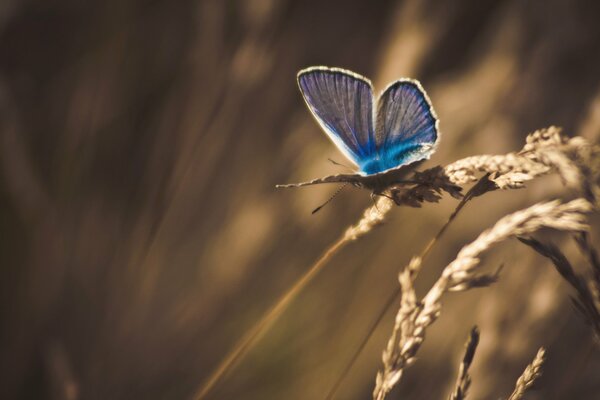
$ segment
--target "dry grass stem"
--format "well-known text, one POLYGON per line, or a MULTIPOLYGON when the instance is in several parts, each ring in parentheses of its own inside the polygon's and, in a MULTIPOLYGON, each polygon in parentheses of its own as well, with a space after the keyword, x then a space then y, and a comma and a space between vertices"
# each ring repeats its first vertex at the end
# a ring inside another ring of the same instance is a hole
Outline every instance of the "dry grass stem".
POLYGON ((217 384, 245 355, 260 338, 265 334, 267 330, 279 317, 298 294, 324 267, 334 254, 338 252, 341 247, 356 237, 350 238, 344 236, 333 244, 301 278, 297 280, 293 286, 280 297, 271 309, 250 329, 241 338, 212 372, 199 388, 195 394, 194 399, 199 400, 204 399, 213 389, 217 384))
POLYGON ((466 399, 466 396, 471 383, 471 378, 468 372, 474 357, 479 341, 479 331, 477 327, 473 327, 471 331, 468 339, 465 345, 465 352, 459 370, 458 376, 453 390, 448 400, 462 400, 466 399))
POLYGON ((264 334, 270 325, 274 323, 298 294, 324 267, 331 258, 335 254, 346 244, 361 237, 383 222, 387 214, 392 208, 393 202, 385 197, 378 197, 373 205, 367 208, 358 222, 348 228, 341 238, 332 245, 291 288, 280 297, 274 305, 252 328, 247 331, 215 369, 198 390, 195 396, 196 400, 204 399, 227 372, 231 370, 234 366, 264 334))
POLYGON ((545 350, 542 348, 540 348, 531 364, 528 365, 522 374, 517 381, 515 388, 513 392, 510 396, 508 400, 518 400, 522 399, 525 393, 535 382, 541 375, 542 371, 541 370, 544 362, 545 350))
POLYGON ((484 285, 494 281, 495 277, 478 273, 479 256, 494 245, 514 236, 530 234, 544 227, 573 232, 583 231, 587 229, 585 214, 592 208, 589 202, 584 199, 577 199, 564 204, 557 201, 540 203, 502 218, 490 229, 484 232, 473 242, 461 249, 455 260, 445 267, 441 276, 421 301, 417 301, 411 275, 414 270, 419 268, 421 260, 415 257, 409 266, 398 275, 402 292, 400 308, 396 316, 394 327, 382 356, 383 369, 378 372, 373 397, 379 400, 384 399, 387 394, 399 381, 405 368, 414 362, 415 356, 425 337, 426 330, 438 317, 440 313, 442 295, 449 291, 460 291, 484 285))

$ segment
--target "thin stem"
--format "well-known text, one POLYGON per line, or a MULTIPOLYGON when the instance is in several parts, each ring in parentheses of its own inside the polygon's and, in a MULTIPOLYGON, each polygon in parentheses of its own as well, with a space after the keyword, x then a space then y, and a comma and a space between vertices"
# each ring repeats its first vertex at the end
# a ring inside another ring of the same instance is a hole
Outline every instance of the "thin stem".
POLYGON ((340 375, 330 390, 324 400, 331 400, 336 393, 344 379, 349 372, 368 342, 377 327, 390 308, 392 304, 396 301, 397 297, 400 293, 399 287, 396 287, 393 293, 387 300, 384 306, 377 317, 370 326, 368 332, 364 337, 357 349, 353 354, 351 358, 345 366, 340 375))
POLYGON ((234 366, 260 338, 271 324, 282 314, 285 309, 298 294, 323 268, 332 257, 346 244, 355 240, 371 231, 374 227, 383 222, 386 215, 392 208, 392 202, 381 200, 373 206, 366 209, 362 217, 355 225, 351 225, 337 241, 329 247, 315 263, 289 290, 280 297, 272 308, 236 343, 232 349, 195 393, 194 399, 199 400, 204 399, 224 375, 231 370, 234 366))
MULTIPOLYGON (((336 380, 324 400, 329 400, 333 399, 341 384, 362 352, 371 337, 379 324, 391 306, 396 301, 401 288, 397 286, 387 300, 377 317, 370 326, 365 336, 343 369, 340 375, 336 380)), ((441 237, 463 208, 467 202, 480 193, 482 182, 487 181, 487 174, 465 194, 448 219, 438 232, 428 243, 422 252, 420 257, 422 261, 430 252, 435 244, 441 237)), ((417 277, 420 267, 412 275, 413 280, 417 277)))
POLYGON ((330 247, 304 275, 285 293, 281 296, 273 307, 236 343, 234 347, 220 363, 213 372, 196 392, 193 398, 197 400, 205 399, 208 394, 226 373, 230 371, 235 365, 262 336, 270 325, 279 317, 288 305, 297 295, 323 268, 332 257, 348 240, 344 235, 330 247))

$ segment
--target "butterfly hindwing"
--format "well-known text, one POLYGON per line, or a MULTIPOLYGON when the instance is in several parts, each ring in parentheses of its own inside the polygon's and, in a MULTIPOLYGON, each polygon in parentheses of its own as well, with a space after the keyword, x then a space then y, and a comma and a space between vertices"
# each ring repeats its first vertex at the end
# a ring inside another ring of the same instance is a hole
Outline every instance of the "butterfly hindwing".
POLYGON ((417 81, 404 79, 393 83, 379 97, 377 104, 376 132, 375 136, 376 148, 374 155, 361 166, 363 172, 369 174, 378 173, 427 158, 433 153, 438 136, 437 119, 427 96, 417 81))
POLYGON ((370 81, 365 78, 351 72, 340 69, 323 67, 314 67, 300 71, 298 75, 298 84, 308 107, 327 134, 345 156, 359 167, 363 164, 362 160, 367 159, 376 149, 373 115, 373 93, 370 81))

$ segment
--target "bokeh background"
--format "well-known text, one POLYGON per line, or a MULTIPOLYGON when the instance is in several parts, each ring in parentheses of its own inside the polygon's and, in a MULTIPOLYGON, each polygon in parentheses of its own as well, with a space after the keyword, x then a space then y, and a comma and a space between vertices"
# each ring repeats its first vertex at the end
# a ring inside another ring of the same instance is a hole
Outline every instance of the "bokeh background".
MULTIPOLYGON (((420 79, 441 119, 442 143, 427 167, 471 155, 519 150, 528 131, 556 124, 570 134, 597 140, 600 130, 600 5, 590 1, 464 0, 460 1, 238 0, 104 0, 3 0, 0 4, 0 290, 1 296, 0 387, 2 399, 188 399, 244 332, 371 203, 366 191, 345 190, 333 203, 312 217, 310 211, 331 195, 334 186, 275 191, 274 185, 340 172, 327 158, 343 160, 307 112, 295 83, 295 72, 310 65, 342 66, 372 78, 378 90, 400 76, 420 79)), ((497 398, 510 394, 516 378, 541 345, 548 348, 548 362, 531 399, 600 399, 600 357, 587 328, 571 307, 568 288, 548 263, 514 240, 493 251, 484 261, 492 269, 504 264, 501 280, 494 287, 447 296, 440 320, 431 328, 418 359, 389 398, 444 399, 453 381, 470 326, 479 325, 482 337, 473 368, 472 399, 497 398)), ((323 399, 397 283, 397 272, 440 228, 457 202, 448 198, 420 209, 397 208, 385 225, 342 250, 247 356, 210 395, 215 399, 323 399)), ((523 190, 491 193, 470 203, 428 260, 417 286, 422 294, 461 247, 503 215, 542 199, 572 197, 555 177, 547 177, 523 190)), ((391 328, 394 309, 389 312, 339 390, 338 399, 369 399, 381 353, 391 328)), ((554 239, 571 255, 574 245, 558 235, 554 239)))

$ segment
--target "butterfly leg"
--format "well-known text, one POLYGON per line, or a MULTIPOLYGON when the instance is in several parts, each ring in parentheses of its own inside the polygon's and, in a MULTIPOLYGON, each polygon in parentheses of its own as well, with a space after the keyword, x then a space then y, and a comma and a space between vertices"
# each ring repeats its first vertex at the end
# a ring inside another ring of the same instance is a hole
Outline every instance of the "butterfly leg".
POLYGON ((380 196, 385 197, 393 201, 394 201, 394 198, 390 195, 384 192, 373 192, 372 191, 371 196, 373 200, 374 196, 380 196))
POLYGON ((377 195, 377 193, 373 192, 371 192, 370 195, 371 200, 373 201, 373 205, 374 205, 378 212, 380 212, 380 210, 378 209, 376 197, 377 195))
POLYGON ((380 196, 385 197, 393 201, 395 200, 390 196, 386 194, 383 192, 377 192, 373 191, 370 195, 371 199, 372 200, 374 205, 378 212, 381 212, 378 207, 377 204, 377 196, 380 196))

